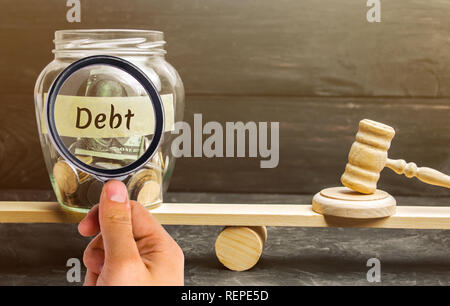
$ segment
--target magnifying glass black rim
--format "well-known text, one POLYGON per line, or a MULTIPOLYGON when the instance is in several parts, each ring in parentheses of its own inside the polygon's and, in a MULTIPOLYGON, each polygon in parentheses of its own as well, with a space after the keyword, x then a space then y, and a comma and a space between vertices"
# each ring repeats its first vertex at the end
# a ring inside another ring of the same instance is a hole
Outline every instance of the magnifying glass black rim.
POLYGON ((49 90, 46 103, 46 122, 48 134, 53 144, 58 152, 64 159, 72 164, 79 169, 90 174, 100 177, 111 178, 119 177, 130 173, 138 169, 150 160, 156 151, 161 141, 164 129, 164 111, 161 98, 156 88, 146 74, 133 64, 119 57, 103 55, 96 55, 83 58, 71 64, 60 73, 52 84, 49 90), (65 81, 75 72, 85 67, 99 64, 104 65, 108 65, 122 70, 134 77, 144 88, 152 103, 155 117, 155 129, 153 138, 148 148, 137 160, 126 166, 115 169, 103 169, 94 167, 84 163, 78 159, 66 148, 57 132, 54 115, 54 110, 57 96, 65 81))

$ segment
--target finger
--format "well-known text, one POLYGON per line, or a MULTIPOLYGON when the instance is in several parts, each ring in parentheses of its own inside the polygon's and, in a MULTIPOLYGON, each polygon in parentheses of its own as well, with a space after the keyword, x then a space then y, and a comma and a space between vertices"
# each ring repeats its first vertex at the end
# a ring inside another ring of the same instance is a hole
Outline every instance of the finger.
POLYGON ((95 286, 97 283, 98 275, 94 273, 91 271, 87 270, 85 278, 84 286, 95 286))
POLYGON ((159 248, 164 247, 175 242, 160 223, 156 219, 148 210, 139 203, 134 201, 130 201, 131 206, 133 234, 136 241, 144 239, 149 242, 149 246, 153 246, 155 248, 159 248))
POLYGON ((84 218, 79 224, 78 226, 78 230, 81 235, 86 237, 93 236, 99 233, 100 231, 99 219, 98 218, 99 205, 97 204, 90 209, 88 213, 84 218))
POLYGON ((104 264, 104 260, 105 254, 103 246, 103 240, 101 235, 96 236, 89 244, 86 249, 83 256, 83 262, 87 269, 94 273, 99 274, 101 273, 102 268, 104 264))
POLYGON ((99 206, 99 220, 103 241, 105 253, 105 261, 116 261, 121 263, 128 259, 135 259, 139 257, 138 250, 133 235, 131 216, 131 207, 128 198, 128 193, 125 185, 121 181, 111 180, 106 183, 103 188, 99 206))
MULTIPOLYGON (((168 278, 162 277, 162 284, 174 284, 173 279, 184 280, 184 255, 182 250, 165 229, 147 209, 137 202, 130 201, 132 209, 133 230, 137 245, 145 265, 156 275, 166 276, 168 278)), ((183 281, 175 284, 182 285, 183 281)))

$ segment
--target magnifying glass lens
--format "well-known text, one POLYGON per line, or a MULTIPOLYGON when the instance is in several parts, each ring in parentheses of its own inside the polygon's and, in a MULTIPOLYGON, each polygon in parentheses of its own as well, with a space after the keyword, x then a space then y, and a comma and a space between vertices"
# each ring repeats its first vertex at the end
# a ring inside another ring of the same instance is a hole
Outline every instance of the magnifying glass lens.
POLYGON ((109 64, 90 64, 70 72, 52 94, 56 99, 48 101, 54 105, 48 110, 51 124, 53 119, 52 137, 62 156, 76 167, 98 176, 109 177, 119 176, 136 169, 151 157, 156 150, 161 137, 163 125, 162 106, 160 98, 151 82, 140 71, 132 73, 127 69, 119 68, 109 64))

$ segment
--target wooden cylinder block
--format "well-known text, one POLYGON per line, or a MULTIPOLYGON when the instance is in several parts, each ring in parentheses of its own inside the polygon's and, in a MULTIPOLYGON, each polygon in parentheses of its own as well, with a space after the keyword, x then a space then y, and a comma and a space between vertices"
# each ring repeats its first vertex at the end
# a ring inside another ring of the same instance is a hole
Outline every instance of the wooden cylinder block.
POLYGON ((385 192, 380 190, 376 190, 375 193, 368 195, 357 192, 345 187, 334 187, 324 189, 313 197, 312 208, 315 212, 328 216, 358 219, 366 219, 381 218, 391 216, 396 213, 396 201, 392 196, 385 192))
POLYGON ((219 235, 215 244, 215 250, 217 258, 227 268, 234 271, 243 271, 251 269, 258 261, 262 253, 267 237, 267 230, 265 226, 244 227, 242 226, 232 226, 230 227, 226 227, 219 235))

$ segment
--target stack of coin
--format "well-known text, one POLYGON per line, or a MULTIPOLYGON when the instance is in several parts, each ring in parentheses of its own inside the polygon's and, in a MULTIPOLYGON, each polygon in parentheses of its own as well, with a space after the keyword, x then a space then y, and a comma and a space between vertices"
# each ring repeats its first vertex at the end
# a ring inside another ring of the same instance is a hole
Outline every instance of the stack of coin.
POLYGON ((157 169, 153 168, 143 168, 135 173, 129 180, 127 184, 128 191, 131 199, 137 201, 148 208, 154 208, 159 206, 162 202, 161 195, 161 171, 157 169))
MULTIPOLYGON (((62 200, 66 204, 76 204, 78 198, 77 193, 81 185, 91 180, 91 176, 83 172, 77 170, 70 165, 64 160, 60 159, 56 163, 53 168, 53 178, 62 200)), ((92 162, 92 157, 86 157, 78 157, 80 160, 88 164, 92 162)))

